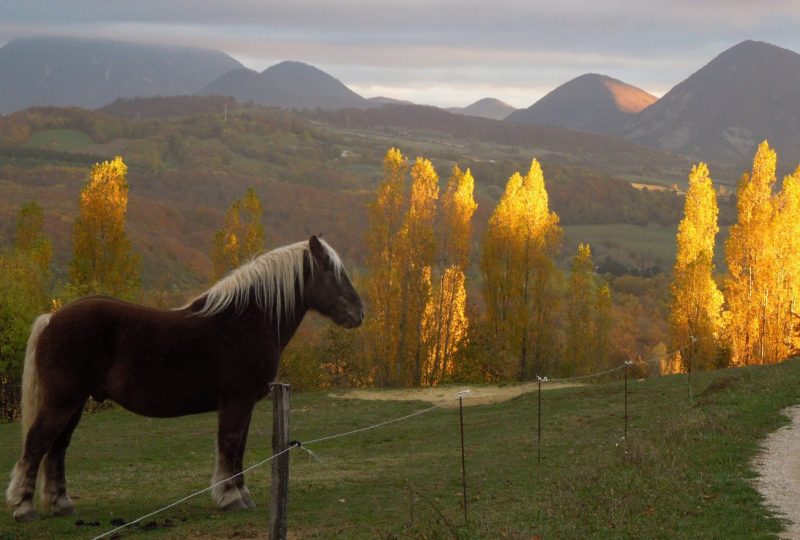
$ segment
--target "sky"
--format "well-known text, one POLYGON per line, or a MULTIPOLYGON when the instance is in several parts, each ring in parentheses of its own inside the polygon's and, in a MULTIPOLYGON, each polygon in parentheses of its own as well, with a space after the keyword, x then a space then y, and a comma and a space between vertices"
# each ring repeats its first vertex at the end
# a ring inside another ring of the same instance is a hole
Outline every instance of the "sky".
POLYGON ((278 0, 0 0, 0 44, 19 37, 50 35, 120 39, 131 41, 215 48, 225 51, 248 67, 260 71, 285 59, 305 62, 328 72, 364 97, 384 96, 437 106, 465 106, 483 97, 493 97, 520 108, 527 107, 556 87, 583 73, 599 73, 614 77, 659 97, 726 49, 746 39, 759 40, 800 52, 800 3, 796 0, 561 0, 555 1, 525 0, 278 0))

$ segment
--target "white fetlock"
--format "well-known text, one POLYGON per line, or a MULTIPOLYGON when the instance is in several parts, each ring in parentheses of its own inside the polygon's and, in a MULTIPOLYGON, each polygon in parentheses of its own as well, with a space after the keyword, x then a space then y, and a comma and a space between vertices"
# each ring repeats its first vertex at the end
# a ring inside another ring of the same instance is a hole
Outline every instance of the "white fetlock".
POLYGON ((36 512, 32 500, 25 500, 14 510, 13 515, 14 519, 18 522, 27 522, 35 520, 39 517, 36 512))
POLYGON ((11 479, 5 494, 8 505, 13 508, 18 507, 23 501, 25 493, 23 488, 24 476, 24 462, 20 459, 11 471, 11 479))

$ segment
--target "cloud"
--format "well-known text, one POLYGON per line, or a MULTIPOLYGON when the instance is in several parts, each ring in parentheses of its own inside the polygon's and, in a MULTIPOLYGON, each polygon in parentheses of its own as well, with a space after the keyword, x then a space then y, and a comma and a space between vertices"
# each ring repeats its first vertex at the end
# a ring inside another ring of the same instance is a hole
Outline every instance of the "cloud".
POLYGON ((643 2, 639 0, 561 0, 557 2, 514 0, 410 0, 398 3, 378 0, 278 0, 143 0, 128 2, 50 0, 37 2, 5 2, 0 29, 0 41, 27 35, 57 34, 220 48, 258 71, 281 60, 294 59, 311 63, 358 89, 396 89, 410 99, 441 104, 457 103, 485 91, 518 106, 527 106, 548 90, 584 72, 602 72, 659 95, 729 47, 745 39, 759 39, 800 51, 800 2, 777 0, 766 3, 738 0, 643 2))

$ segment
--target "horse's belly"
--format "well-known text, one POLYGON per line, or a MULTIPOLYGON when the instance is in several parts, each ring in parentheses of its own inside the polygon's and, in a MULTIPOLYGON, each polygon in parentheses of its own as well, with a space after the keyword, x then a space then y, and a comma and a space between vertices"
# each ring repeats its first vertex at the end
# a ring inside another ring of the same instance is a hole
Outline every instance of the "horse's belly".
POLYGON ((210 398, 202 399, 195 397, 191 399, 171 399, 158 396, 143 396, 139 393, 134 396, 126 394, 118 396, 110 394, 110 398, 131 412, 150 417, 166 418, 208 412, 216 410, 216 402, 210 398))
POLYGON ((173 380, 172 378, 154 373, 147 375, 133 373, 129 370, 112 370, 106 382, 99 392, 135 413, 152 417, 172 417, 207 412, 216 410, 218 400, 213 382, 193 379, 188 376, 181 380, 173 380))

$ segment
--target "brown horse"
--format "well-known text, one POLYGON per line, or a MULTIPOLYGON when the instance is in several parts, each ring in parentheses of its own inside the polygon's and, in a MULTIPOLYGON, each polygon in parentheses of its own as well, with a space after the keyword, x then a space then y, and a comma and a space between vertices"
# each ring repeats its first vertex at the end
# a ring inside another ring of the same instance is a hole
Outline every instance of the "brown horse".
MULTIPOLYGON (((171 417, 218 410, 217 460, 212 485, 240 473, 250 419, 255 403, 266 396, 277 372, 280 355, 309 309, 317 311, 349 329, 361 324, 364 314, 361 299, 351 284, 335 250, 313 235, 309 240, 273 250, 240 267, 184 307, 169 311, 146 308, 106 297, 90 297, 77 300, 53 314, 42 315, 35 322, 28 342, 23 375, 23 453, 13 470, 6 497, 18 522, 36 519, 33 498, 40 462, 43 468, 42 504, 56 515, 75 514, 74 506, 66 491, 65 454, 88 397, 113 400, 135 413, 155 417, 171 417)), ((242 474, 215 487, 211 492, 217 505, 227 510, 254 506, 242 474)))

